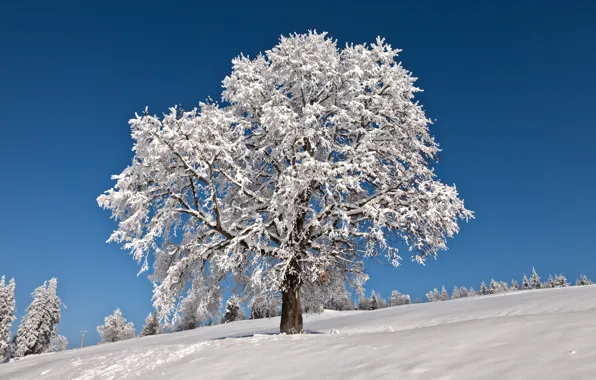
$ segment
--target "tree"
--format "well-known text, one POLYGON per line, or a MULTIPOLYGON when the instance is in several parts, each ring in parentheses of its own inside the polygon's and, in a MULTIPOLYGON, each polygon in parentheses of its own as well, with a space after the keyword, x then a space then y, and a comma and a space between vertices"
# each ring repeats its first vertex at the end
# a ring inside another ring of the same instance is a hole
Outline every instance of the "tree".
POLYGON ((480 295, 486 295, 490 294, 490 290, 486 287, 486 285, 483 280, 483 282, 481 284, 479 292, 480 295))
POLYGON ((553 275, 549 275, 548 281, 543 284, 541 284, 541 287, 544 288, 553 288, 555 287, 554 280, 552 276, 553 275))
POLYGON ((226 303, 225 312, 224 316, 221 323, 225 323, 243 320, 245 319, 243 311, 241 309, 240 304, 241 300, 237 295, 233 294, 226 303))
POLYGON ((467 287, 462 286, 459 290, 459 297, 462 298, 468 297, 469 295, 468 289, 465 288, 467 287))
POLYGON ((456 299, 460 298, 460 290, 455 284, 454 287, 452 291, 451 299, 456 299))
POLYGON ((446 301, 449 300, 449 295, 445 288, 445 287, 443 284, 440 296, 440 300, 442 301, 446 301))
POLYGON ((117 308, 112 315, 106 316, 104 319, 104 325, 97 326, 97 330, 100 336, 100 344, 109 343, 130 339, 135 337, 135 330, 133 322, 127 322, 119 308, 117 308))
POLYGON ((161 329, 160 326, 157 310, 156 309, 153 313, 149 313, 145 321, 145 325, 142 330, 140 334, 140 336, 147 336, 160 334, 161 329))
POLYGON ((472 287, 470 287, 468 291, 468 297, 474 297, 478 295, 478 292, 472 287))
POLYGON ((530 283, 529 283, 528 279, 524 273, 521 290, 527 290, 531 289, 530 283))
POLYGON ((429 130, 430 120, 413 96, 420 90, 414 86, 415 79, 397 60, 397 51, 380 38, 372 45, 350 45, 340 50, 325 33, 312 32, 282 37, 278 45, 253 59, 241 56, 233 60, 232 72, 223 82, 222 106, 210 102, 188 112, 175 107, 161 118, 145 112, 130 121, 135 154, 131 165, 116 177, 116 186, 97 198, 100 206, 110 210, 119 225, 108 240, 122 244, 147 271, 147 255, 155 255, 156 282, 154 304, 164 316, 172 315, 188 280, 200 276, 215 282, 231 278, 245 291, 282 292, 281 332, 298 334, 303 330, 300 290, 304 282, 313 281, 328 268, 340 268, 352 285, 363 281, 365 258, 383 255, 396 267, 399 263, 398 248, 392 244, 400 239, 413 250, 413 259, 421 263, 446 248, 446 240, 459 232, 459 221, 474 218, 454 188, 439 181, 431 165, 440 150, 429 130))
POLYGON ((489 294, 495 294, 500 292, 500 288, 498 283, 493 279, 491 279, 489 286, 489 294))
POLYGON ((534 267, 532 269, 532 275, 530 279, 531 288, 534 289, 538 289, 542 288, 542 284, 540 280, 540 278, 536 271, 534 267))
POLYGON ((591 285, 594 283, 584 275, 580 273, 580 277, 576 280, 576 286, 580 286, 591 285))
POLYGON ((519 286, 518 282, 514 279, 512 279, 511 284, 510 290, 512 291, 516 291, 519 290, 519 286))
POLYGON ((501 293, 502 292, 508 292, 510 290, 507 282, 501 281, 499 285, 501 293))
POLYGON ((180 304, 180 312, 181 316, 177 323, 177 329, 181 331, 193 329, 209 321, 214 322, 218 320, 221 315, 221 311, 223 302, 223 289, 219 284, 206 281, 203 278, 197 277, 193 281, 191 286, 186 296, 180 304))
POLYGON ((60 308, 62 304, 57 294, 57 280, 53 278, 36 289, 32 292, 33 300, 26 310, 26 314, 23 316, 15 337, 15 342, 14 355, 20 357, 47 352, 50 347, 50 343, 53 336, 56 335, 56 327, 60 322, 60 308))
POLYGON ((393 290, 392 293, 390 301, 390 306, 398 306, 402 305, 411 304, 411 299, 409 295, 400 293, 396 290, 393 290))
POLYGON ((351 298, 346 286, 345 276, 340 271, 328 270, 316 280, 305 282, 301 288, 301 304, 304 311, 310 313, 322 311, 323 307, 336 310, 347 310, 351 309, 351 298))
POLYGON ((58 352, 66 350, 68 346, 68 342, 67 338, 63 336, 56 333, 52 336, 47 352, 58 352))
POLYGON ((379 302, 377 294, 373 291, 372 290, 371 296, 369 300, 369 305, 368 309, 371 310, 375 310, 379 309, 379 302))
POLYGON ((556 287, 566 287, 570 286, 570 284, 567 280, 565 276, 562 274, 560 274, 556 276, 553 282, 555 288, 556 287))
POLYGON ((13 278, 6 285, 5 276, 0 277, 0 364, 8 356, 9 352, 12 324, 16 318, 15 315, 15 296, 14 296, 16 284, 13 278))

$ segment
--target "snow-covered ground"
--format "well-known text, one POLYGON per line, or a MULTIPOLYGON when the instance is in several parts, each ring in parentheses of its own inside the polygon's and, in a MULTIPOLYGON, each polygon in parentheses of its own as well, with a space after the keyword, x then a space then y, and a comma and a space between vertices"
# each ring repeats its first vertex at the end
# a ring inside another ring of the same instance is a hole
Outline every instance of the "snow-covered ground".
POLYGON ((512 293, 435 303, 402 306, 369 312, 329 312, 305 317, 305 327, 313 333, 293 336, 276 335, 279 319, 236 322, 179 333, 148 337, 27 358, 0 366, 0 379, 22 380, 113 379, 379 379, 596 379, 596 285, 512 293))

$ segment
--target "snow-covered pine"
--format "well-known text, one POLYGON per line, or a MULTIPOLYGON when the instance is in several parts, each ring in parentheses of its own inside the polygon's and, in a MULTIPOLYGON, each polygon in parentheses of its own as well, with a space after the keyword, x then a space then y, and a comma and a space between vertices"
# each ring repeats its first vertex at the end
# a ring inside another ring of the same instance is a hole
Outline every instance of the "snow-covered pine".
POLYGON ((456 285, 455 284, 452 292, 451 299, 456 299, 460 298, 461 294, 460 293, 460 288, 456 285))
POLYGON ((157 335, 161 333, 161 328, 158 316, 157 309, 155 311, 149 314, 145 320, 145 324, 140 334, 141 338, 143 336, 157 335))
POLYGON ((449 295, 447 291, 446 290, 445 286, 443 284, 440 296, 440 300, 442 301, 446 301, 449 300, 449 295))
POLYGON ((50 343, 47 352, 58 352, 66 350, 68 346, 68 341, 66 337, 55 333, 50 340, 50 343))
POLYGON ((532 289, 538 289, 542 288, 542 284, 540 278, 540 277, 537 273, 534 267, 532 269, 532 275, 530 279, 530 284, 532 289))
POLYGON ((97 198, 100 206, 110 210, 119 224, 108 241, 121 243, 147 271, 149 254, 154 254, 157 284, 153 299, 163 318, 175 313, 175 305, 192 277, 207 277, 213 282, 232 277, 239 289, 282 292, 281 332, 300 333, 303 328, 299 291, 303 282, 312 282, 329 268, 340 268, 353 287, 363 282, 365 259, 381 255, 396 267, 401 257, 390 242, 400 238, 410 249, 413 259, 421 263, 447 247, 445 242, 459 231, 458 221, 473 218, 455 188, 439 181, 432 167, 440 148, 429 131, 430 120, 413 96, 420 91, 414 84, 416 80, 397 59, 399 52, 379 37, 374 44, 348 45, 341 49, 324 33, 311 32, 282 37, 276 46, 252 59, 242 55, 232 61, 232 73, 223 80, 223 107, 210 102, 188 112, 173 108, 161 118, 145 112, 130 121, 135 155, 130 166, 114 177, 116 186, 97 198))
POLYGON ((26 314, 23 316, 15 337, 14 355, 20 357, 47 352, 50 347, 50 343, 53 336, 56 335, 56 328, 60 321, 60 309, 62 304, 57 294, 57 279, 53 278, 34 290, 32 294, 33 300, 26 310, 26 314))
POLYGON ((15 287, 16 287, 14 279, 9 280, 7 284, 4 275, 0 279, 0 363, 4 361, 9 354, 11 332, 12 324, 16 318, 15 313, 15 287))
POLYGON ((527 290, 531 289, 531 286, 528 279, 526 275, 524 274, 522 281, 521 291, 522 290, 527 290))
POLYGON ((135 337, 135 330, 133 322, 128 322, 123 316, 121 311, 118 307, 112 315, 106 316, 104 319, 104 324, 96 327, 100 337, 100 344, 109 343, 130 339, 135 337))
POLYGON ((486 295, 490 294, 490 290, 489 290, 484 282, 484 280, 481 284, 479 291, 479 294, 482 295, 486 295))
POLYGON ((509 286, 507 282, 501 281, 499 285, 500 287, 500 292, 508 292, 510 291, 509 286))
POLYGON ((580 286, 591 285, 594 283, 589 279, 588 279, 586 275, 580 274, 580 276, 576 281, 576 286, 580 286))
POLYGON ((369 305, 368 309, 371 310, 376 310, 380 308, 379 305, 379 298, 377 294, 373 291, 372 290, 371 296, 369 300, 369 305))
POLYGON ((459 289, 459 296, 460 298, 464 298, 469 296, 469 292, 467 288, 463 286, 459 289))
POLYGON ((514 279, 512 279, 510 289, 510 291, 515 291, 519 290, 519 286, 518 282, 514 279))
POLYGON ((499 285, 494 279, 491 279, 490 283, 489 284, 489 294, 495 294, 500 292, 499 285))
POLYGON ((554 283, 554 287, 567 287, 571 285, 563 274, 560 274, 556 276, 553 282, 554 283))
POLYGON ((177 323, 177 328, 179 331, 193 329, 203 324, 217 324, 220 320, 223 301, 223 289, 219 283, 207 281, 207 278, 199 277, 195 277, 190 288, 187 292, 186 296, 179 305, 180 313, 180 319, 174 319, 177 323))
POLYGON ((472 287, 470 287, 468 291, 468 297, 474 297, 478 295, 478 292, 472 287))
POLYGON ((244 313, 241 308, 241 300, 236 294, 232 294, 226 303, 225 309, 225 313, 222 319, 222 323, 226 323, 243 320, 245 319, 244 313))
POLYGON ((555 288, 554 279, 552 275, 549 275, 548 279, 545 283, 541 284, 541 287, 544 288, 555 288))
POLYGON ((411 300, 410 296, 406 294, 402 294, 396 290, 393 290, 392 293, 390 301, 390 306, 398 306, 402 305, 411 304, 411 300))

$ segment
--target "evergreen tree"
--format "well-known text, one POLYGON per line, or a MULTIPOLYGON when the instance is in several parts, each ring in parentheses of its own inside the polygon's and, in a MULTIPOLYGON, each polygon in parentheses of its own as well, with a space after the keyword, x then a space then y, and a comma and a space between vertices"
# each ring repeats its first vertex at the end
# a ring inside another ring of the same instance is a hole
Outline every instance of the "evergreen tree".
POLYGON ((493 279, 491 279, 489 286, 489 294, 494 294, 499 293, 499 284, 493 279))
POLYGON ((465 288, 467 287, 462 286, 459 290, 459 297, 461 298, 465 298, 469 296, 468 289, 465 288))
POLYGON ((580 273, 580 277, 576 280, 576 286, 580 286, 591 285, 594 283, 584 275, 580 273))
POLYGON ((369 302, 369 310, 374 310, 379 309, 378 297, 377 296, 375 292, 373 291, 371 294, 371 296, 369 302))
POLYGON ((52 337, 50 341, 50 344, 47 352, 58 352, 66 350, 68 345, 68 341, 66 337, 57 334, 57 333, 52 336, 52 337))
POLYGON ((221 323, 227 323, 237 321, 244 320, 244 314, 240 306, 240 299, 237 295, 233 294, 226 303, 226 307, 224 316, 221 323))
POLYGON ((145 325, 142 330, 140 334, 140 336, 144 336, 157 335, 160 333, 160 325, 157 310, 153 311, 155 312, 149 314, 146 319, 145 321, 145 325))
POLYGON ((549 277, 547 281, 541 285, 544 288, 554 288, 555 286, 554 280, 552 275, 549 275, 549 277))
POLYGON ((534 267, 532 269, 532 275, 530 279, 531 288, 534 289, 538 289, 542 288, 542 284, 539 276, 536 271, 534 267))
POLYGON ((445 287, 443 284, 440 296, 440 300, 442 301, 446 301, 449 300, 449 295, 445 288, 445 287))
POLYGON ((519 286, 518 282, 514 279, 512 279, 511 284, 510 290, 512 291, 516 291, 519 290, 519 286))
POLYGON ((26 314, 22 319, 15 338, 15 347, 14 355, 20 357, 47 352, 50 346, 50 342, 52 338, 56 333, 56 327, 60 321, 60 308, 62 304, 57 295, 57 280, 53 278, 33 291, 32 295, 34 299, 26 310, 26 314))
POLYGON ((567 280, 565 276, 562 274, 558 275, 557 275, 554 280, 554 286, 557 287, 566 287, 570 286, 570 284, 567 280))
POLYGON ((500 291, 503 292, 507 292, 509 291, 509 287, 507 283, 507 282, 502 281, 501 283, 500 281, 500 291))
POLYGON ((135 330, 133 322, 127 322, 119 308, 117 308, 112 315, 106 316, 104 319, 104 325, 97 326, 97 330, 100 336, 100 344, 115 342, 130 339, 135 337, 135 330))
POLYGON ((452 291, 451 299, 456 299, 460 298, 461 294, 460 295, 460 290, 455 284, 454 287, 452 291))
POLYGON ((479 292, 480 295, 486 295, 490 294, 490 290, 489 290, 484 282, 484 280, 481 284, 479 292))
POLYGON ((0 279, 0 363, 4 361, 4 359, 8 357, 9 352, 12 324, 16 318, 15 315, 15 282, 13 278, 6 285, 4 275, 0 279))
POLYGON ((410 304, 411 300, 409 295, 400 294, 397 290, 393 290, 390 302, 391 307, 392 306, 397 306, 401 305, 410 304))
POLYGON ((478 292, 472 287, 470 287, 468 291, 468 297, 474 297, 478 295, 478 292))
POLYGON ((531 289, 531 288, 530 284, 526 275, 524 274, 522 282, 521 290, 527 290, 531 289))

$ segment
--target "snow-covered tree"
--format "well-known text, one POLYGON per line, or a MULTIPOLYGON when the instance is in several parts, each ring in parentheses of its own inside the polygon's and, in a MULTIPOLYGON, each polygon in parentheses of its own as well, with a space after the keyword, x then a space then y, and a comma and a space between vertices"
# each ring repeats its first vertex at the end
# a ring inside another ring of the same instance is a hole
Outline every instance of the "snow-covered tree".
POLYGON ((563 274, 560 274, 556 276, 553 282, 555 288, 556 287, 567 287, 571 285, 563 274))
POLYGON ((521 291, 522 290, 527 290, 531 289, 531 286, 528 279, 526 275, 524 274, 522 281, 521 291))
POLYGON ((150 312, 145 321, 145 325, 141 331, 140 336, 145 336, 156 335, 160 334, 161 330, 160 324, 157 311, 156 309, 155 311, 151 313, 150 312))
POLYGON ((426 296, 429 302, 436 302, 441 301, 441 294, 436 287, 434 289, 426 294, 426 296))
POLYGON ((474 297, 478 295, 478 292, 472 287, 470 287, 468 291, 468 297, 474 297))
POLYGON ((375 292, 373 291, 369 300, 369 305, 368 309, 371 310, 375 310, 379 309, 379 298, 375 292))
POLYGON ((490 290, 489 290, 484 282, 484 280, 481 284, 479 292, 480 295, 486 295, 490 294, 490 290))
POLYGON ((445 286, 443 284, 440 296, 440 300, 442 301, 446 301, 449 300, 449 295, 447 291, 446 290, 445 286))
POLYGON ((555 287, 553 275, 549 275, 549 277, 547 281, 540 286, 543 288, 553 288, 555 287))
POLYGON ((493 279, 492 278, 489 284, 489 294, 495 294, 500 292, 500 287, 498 282, 497 282, 493 279))
POLYGON ((68 346, 68 341, 66 337, 61 335, 58 335, 57 333, 52 336, 47 352, 58 352, 66 350, 68 346))
POLYGON ((358 301, 358 304, 357 309, 360 310, 369 310, 370 300, 369 298, 362 296, 361 296, 358 301))
POLYGON ((594 283, 584 275, 580 273, 580 277, 576 280, 576 286, 580 286, 591 285, 594 283))
POLYGON ((515 291, 519 290, 519 286, 518 282, 514 279, 512 279, 510 289, 511 291, 515 291))
POLYGON ((15 287, 16 287, 14 279, 11 279, 7 284, 5 280, 5 276, 0 277, 0 364, 8 356, 9 352, 11 333, 12 324, 16 318, 15 315, 15 287))
POLYGON ((469 292, 467 288, 463 286, 459 289, 459 296, 460 298, 464 298, 469 296, 469 292))
POLYGON ((539 276, 536 271, 534 267, 532 269, 532 275, 530 279, 530 284, 532 289, 538 289, 542 288, 542 284, 539 276))
POLYGON ((244 313, 241 308, 241 300, 236 294, 232 294, 226 303, 225 312, 224 317, 223 315, 222 323, 226 323, 243 320, 245 319, 244 313))
POLYGON ((411 304, 411 300, 410 296, 406 294, 402 294, 396 290, 393 290, 389 304, 391 305, 389 306, 398 306, 407 304, 411 304))
POLYGON ((104 319, 104 325, 97 326, 97 330, 100 336, 100 343, 110 343, 130 339, 135 337, 135 330, 133 322, 127 322, 119 308, 117 308, 112 315, 106 316, 104 319))
POLYGON ((171 315, 188 282, 196 276, 219 282, 231 277, 246 293, 255 290, 282 294, 281 332, 300 333, 303 327, 299 294, 302 283, 316 280, 327 268, 340 268, 352 286, 362 282, 365 258, 383 255, 396 267, 400 260, 396 246, 391 243, 399 239, 412 249, 414 259, 421 263, 446 247, 446 240, 459 232, 459 221, 473 218, 454 188, 439 181, 431 165, 440 150, 429 130, 430 120, 413 96, 420 90, 414 86, 415 79, 397 60, 398 51, 379 37, 374 44, 349 45, 342 49, 324 33, 311 32, 282 37, 278 45, 253 59, 243 56, 234 59, 231 74, 223 80, 223 105, 208 103, 187 112, 174 108, 161 118, 146 112, 130 121, 135 155, 130 166, 114 177, 116 185, 98 198, 99 206, 111 210, 119 225, 108 240, 123 244, 146 271, 148 255, 155 254, 154 276, 158 284, 154 293, 154 303, 164 317, 171 315))
MULTIPOLYGON (((279 299, 270 295, 264 294, 254 295, 249 304, 250 308, 249 320, 250 319, 271 318, 279 315, 279 299)), ((351 303, 349 307, 351 310, 351 303)))
POLYGON ((177 322, 177 329, 181 331, 193 329, 209 322, 213 323, 219 321, 220 316, 223 303, 223 288, 217 283, 213 283, 206 281, 201 277, 197 277, 193 281, 191 286, 186 296, 180 304, 180 318, 177 322))
POLYGON ((50 342, 52 338, 56 333, 56 328, 60 321, 60 309, 62 304, 57 294, 57 280, 53 278, 34 290, 32 294, 33 300, 26 310, 26 314, 23 316, 15 337, 14 355, 20 357, 47 352, 50 346, 50 342))
POLYGON ((508 292, 510 291, 509 286, 507 282, 501 281, 499 285, 500 289, 500 292, 508 292))
POLYGON ((454 287, 452 291, 451 299, 456 299, 460 298, 460 288, 458 286, 454 285, 454 287))
POLYGON ((351 297, 346 287, 345 276, 340 272, 332 269, 327 271, 315 281, 305 282, 301 288, 301 304, 304 311, 310 313, 322 311, 322 307, 337 310, 349 310, 351 307, 351 297))

